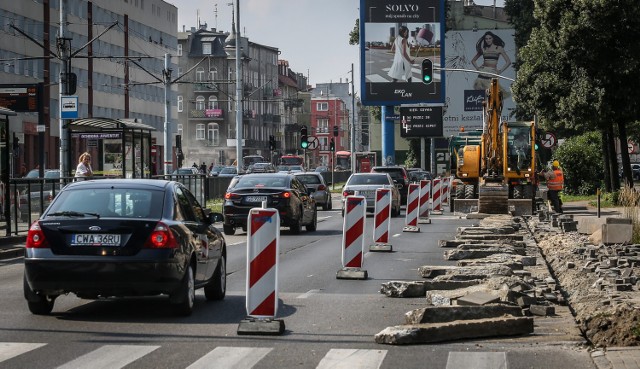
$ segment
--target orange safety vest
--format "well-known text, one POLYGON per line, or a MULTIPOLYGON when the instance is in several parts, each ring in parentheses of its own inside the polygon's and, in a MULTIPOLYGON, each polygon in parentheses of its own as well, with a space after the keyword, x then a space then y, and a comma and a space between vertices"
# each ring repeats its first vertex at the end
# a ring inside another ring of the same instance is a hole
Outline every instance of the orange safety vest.
POLYGON ((554 172, 554 178, 550 178, 547 182, 547 186, 549 190, 555 190, 559 191, 563 189, 564 181, 563 173, 561 169, 556 169, 552 172, 554 172))

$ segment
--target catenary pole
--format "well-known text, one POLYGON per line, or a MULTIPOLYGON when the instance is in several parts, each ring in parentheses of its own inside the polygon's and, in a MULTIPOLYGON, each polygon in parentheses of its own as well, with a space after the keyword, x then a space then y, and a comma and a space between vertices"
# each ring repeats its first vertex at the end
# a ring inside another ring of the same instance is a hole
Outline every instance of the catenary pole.
MULTIPOLYGON (((58 102, 60 111, 61 108, 62 96, 66 94, 66 87, 69 82, 69 61, 70 49, 69 51, 70 41, 68 44, 66 35, 67 13, 67 0, 60 0, 60 20, 58 44, 60 48, 59 52, 61 63, 61 70, 59 78, 59 97, 58 102)), ((66 122, 60 115, 59 120, 59 138, 60 142, 59 153, 59 166, 61 177, 65 177, 71 175, 68 162, 69 159, 66 122)))
POLYGON ((165 102, 164 107, 164 114, 165 118, 164 125, 164 165, 163 167, 165 175, 172 173, 173 157, 171 122, 171 109, 170 92, 171 76, 170 61, 171 55, 167 53, 164 56, 164 68, 163 72, 164 76, 163 82, 164 86, 164 98, 165 102))

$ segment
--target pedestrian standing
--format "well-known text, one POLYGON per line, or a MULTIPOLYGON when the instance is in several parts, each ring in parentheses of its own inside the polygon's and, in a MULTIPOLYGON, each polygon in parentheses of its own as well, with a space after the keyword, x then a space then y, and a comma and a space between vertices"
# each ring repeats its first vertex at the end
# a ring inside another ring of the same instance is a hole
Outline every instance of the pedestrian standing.
POLYGON ((562 169, 561 169, 557 160, 554 160, 552 164, 552 170, 544 172, 544 177, 547 182, 548 193, 548 198, 552 205, 555 212, 561 214, 563 213, 562 207, 562 203, 560 199, 560 191, 562 191, 564 186, 564 175, 562 169))
POLYGON ((79 159, 79 163, 76 169, 75 176, 76 177, 88 177, 93 176, 93 174, 90 162, 91 160, 91 155, 87 152, 85 152, 80 155, 79 159))

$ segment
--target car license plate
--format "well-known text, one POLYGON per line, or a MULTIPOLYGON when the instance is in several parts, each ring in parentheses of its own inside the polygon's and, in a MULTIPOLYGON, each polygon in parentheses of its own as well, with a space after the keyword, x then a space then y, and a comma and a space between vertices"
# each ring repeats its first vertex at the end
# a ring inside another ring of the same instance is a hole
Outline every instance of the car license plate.
POLYGON ((359 191, 359 195, 368 198, 373 197, 375 195, 375 191, 367 190, 362 190, 364 191, 359 191))
POLYGON ((72 236, 71 245, 74 246, 88 246, 86 245, 95 246, 120 246, 121 238, 121 234, 75 234, 72 236))
POLYGON ((264 202, 262 201, 267 201, 267 196, 247 196, 246 198, 246 202, 259 203, 264 202))

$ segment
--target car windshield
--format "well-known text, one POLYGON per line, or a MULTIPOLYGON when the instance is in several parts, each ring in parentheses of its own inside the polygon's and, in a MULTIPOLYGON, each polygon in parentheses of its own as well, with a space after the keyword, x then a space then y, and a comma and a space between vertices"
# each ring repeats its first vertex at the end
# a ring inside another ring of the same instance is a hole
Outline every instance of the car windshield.
POLYGON ((387 176, 383 175, 363 175, 359 176, 352 176, 348 181, 347 185, 388 185, 390 184, 387 176))
POLYGON ((280 165, 277 167, 278 171, 288 171, 289 169, 289 167, 285 165, 280 165))
POLYGON ((157 219, 161 218, 164 198, 164 191, 145 189, 129 189, 125 188, 115 189, 111 188, 101 189, 91 189, 73 189, 61 192, 56 198, 47 213, 47 216, 71 214, 90 215, 110 217, 152 218, 157 219))
POLYGON ((297 178, 306 185, 309 184, 321 184, 321 180, 320 180, 319 176, 313 175, 301 175, 297 176, 297 178))
POLYGON ((34 169, 30 171, 29 171, 25 177, 26 178, 38 178, 39 176, 39 169, 34 169))
POLYGON ((235 167, 224 167, 220 172, 220 174, 236 174, 237 170, 235 167))
POLYGON ((381 173, 388 173, 391 177, 392 179, 396 180, 403 179, 403 175, 401 170, 388 169, 384 168, 378 168, 373 170, 376 172, 381 173))
POLYGON ((257 176, 246 176, 240 177, 237 183, 233 188, 253 188, 270 187, 274 187, 285 188, 287 185, 287 179, 283 176, 271 176, 259 175, 257 176))
POLYGON ((303 170, 302 166, 297 165, 293 165, 289 167, 289 170, 294 170, 303 171, 303 170))

